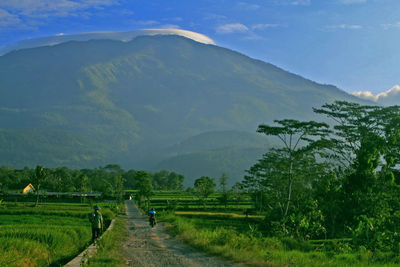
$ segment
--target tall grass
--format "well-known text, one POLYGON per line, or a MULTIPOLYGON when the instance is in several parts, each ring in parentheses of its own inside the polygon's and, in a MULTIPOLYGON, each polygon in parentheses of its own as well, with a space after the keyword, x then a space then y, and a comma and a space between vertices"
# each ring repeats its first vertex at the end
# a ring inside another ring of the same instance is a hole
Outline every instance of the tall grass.
POLYGON ((125 266, 124 255, 122 249, 122 243, 126 237, 127 233, 126 216, 119 216, 115 219, 115 223, 113 229, 105 233, 99 242, 99 248, 97 252, 93 257, 88 260, 88 266, 102 266, 106 267, 121 266, 125 266))
POLYGON ((336 251, 316 250, 312 244, 304 241, 299 241, 287 238, 283 239, 264 237, 250 226, 248 230, 242 231, 232 228, 226 228, 223 223, 219 226, 207 227, 207 219, 204 219, 201 225, 194 219, 177 216, 171 213, 162 215, 161 219, 167 223, 170 232, 190 245, 208 253, 221 256, 227 259, 252 265, 261 266, 399 266, 400 260, 400 256, 393 254, 377 254, 366 250, 360 251, 353 251, 349 248, 346 248, 341 251, 336 251))

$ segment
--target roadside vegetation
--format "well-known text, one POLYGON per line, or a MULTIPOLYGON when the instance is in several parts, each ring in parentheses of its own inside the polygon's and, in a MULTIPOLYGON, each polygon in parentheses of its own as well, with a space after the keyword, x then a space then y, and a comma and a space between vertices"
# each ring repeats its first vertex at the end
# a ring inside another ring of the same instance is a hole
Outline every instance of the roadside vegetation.
POLYGON ((124 255, 122 251, 122 244, 127 235, 126 215, 121 215, 115 218, 114 226, 111 230, 106 232, 98 243, 98 249, 95 255, 90 258, 86 266, 102 266, 106 267, 119 266, 126 266, 126 263, 124 259, 124 255))
POLYGON ((362 247, 355 247, 351 238, 312 240, 307 240, 284 236, 270 236, 263 228, 264 216, 237 214, 233 212, 224 214, 211 212, 187 211, 166 211, 160 215, 160 220, 165 222, 170 233, 188 244, 209 254, 220 256, 229 260, 259 266, 386 266, 398 266, 400 259, 396 253, 390 252, 373 252, 362 247))

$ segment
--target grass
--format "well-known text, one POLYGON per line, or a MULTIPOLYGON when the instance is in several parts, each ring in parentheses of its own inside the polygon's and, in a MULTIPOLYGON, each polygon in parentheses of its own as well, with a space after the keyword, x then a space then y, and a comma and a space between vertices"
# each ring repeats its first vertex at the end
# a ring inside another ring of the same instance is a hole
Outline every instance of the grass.
MULTIPOLYGON (((216 220, 210 220, 211 215, 192 218, 185 216, 178 216, 171 213, 163 214, 160 219, 168 223, 168 228, 171 233, 188 244, 207 253, 220 256, 230 260, 256 266, 370 266, 399 266, 400 261, 400 257, 392 253, 373 253, 367 250, 361 251, 354 251, 348 248, 341 251, 315 250, 315 246, 311 242, 299 241, 287 238, 280 239, 268 237, 263 237, 257 230, 250 227, 232 227, 229 217, 225 216, 225 221, 221 220, 219 226, 216 224, 216 220)), ((346 243, 346 239, 342 242, 346 243)))
POLYGON ((127 235, 126 216, 119 215, 115 220, 114 228, 105 233, 102 238, 99 242, 99 249, 95 255, 88 260, 88 266, 102 266, 106 267, 119 266, 125 266, 124 256, 121 247, 122 247, 122 243, 127 235))
POLYGON ((175 213, 176 215, 187 216, 214 216, 212 217, 219 216, 228 216, 232 218, 247 218, 245 217, 252 218, 257 218, 261 219, 265 217, 264 216, 256 215, 249 215, 247 216, 243 214, 239 214, 230 212, 203 212, 183 211, 176 211, 175 213))
MULTIPOLYGON (((3 204, 0 210, 0 266, 59 266, 67 262, 85 248, 91 242, 91 230, 88 215, 91 210, 90 205, 64 205, 59 203, 50 205, 42 205, 36 208, 32 205, 26 203, 17 205, 10 203, 3 204)), ((103 215, 106 221, 110 221, 113 216, 113 211, 104 204, 103 215)))

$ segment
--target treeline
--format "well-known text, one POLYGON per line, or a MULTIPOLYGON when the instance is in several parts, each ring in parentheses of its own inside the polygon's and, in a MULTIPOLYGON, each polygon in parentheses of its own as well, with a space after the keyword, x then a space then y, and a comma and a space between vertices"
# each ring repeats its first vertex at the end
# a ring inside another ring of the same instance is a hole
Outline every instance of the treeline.
POLYGON ((66 167, 52 168, 46 168, 39 166, 32 168, 15 169, 6 167, 0 167, 0 191, 4 192, 13 191, 22 191, 28 184, 32 184, 36 189, 54 192, 101 192, 107 195, 114 195, 120 193, 126 189, 136 189, 144 176, 150 178, 152 188, 159 190, 182 190, 183 186, 184 176, 167 170, 152 173, 145 171, 131 170, 125 171, 118 165, 110 164, 106 166, 93 169, 70 169, 66 167))
POLYGON ((303 122, 292 120, 277 120, 275 125, 259 125, 258 132, 275 137, 282 143, 282 147, 271 149, 253 166, 248 170, 243 182, 237 185, 250 194, 258 211, 266 215, 263 227, 266 232, 274 236, 288 236, 304 239, 315 239, 351 237, 355 246, 363 247, 369 250, 399 251, 400 244, 400 107, 365 106, 348 102, 338 101, 331 104, 325 104, 314 112, 332 120, 330 125, 313 121, 303 122))

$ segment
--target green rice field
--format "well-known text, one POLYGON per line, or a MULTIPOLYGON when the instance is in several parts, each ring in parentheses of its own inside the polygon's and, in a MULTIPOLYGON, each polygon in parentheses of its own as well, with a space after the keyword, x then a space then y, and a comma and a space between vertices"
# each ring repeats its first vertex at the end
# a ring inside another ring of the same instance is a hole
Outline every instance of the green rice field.
POLYGON ((168 210, 183 211, 205 211, 220 212, 224 213, 228 212, 233 212, 239 214, 244 214, 244 210, 251 210, 253 207, 249 196, 243 196, 239 201, 233 200, 228 201, 227 205, 222 204, 218 199, 222 194, 218 192, 212 194, 205 202, 205 209, 202 201, 194 194, 190 192, 178 191, 156 191, 156 193, 151 199, 151 207, 161 210, 170 209, 168 210))
MULTIPOLYGON (((89 244, 91 240, 91 230, 87 215, 92 211, 90 205, 86 204, 49 204, 36 207, 28 203, 3 203, 0 209, 0 266, 59 266, 64 264, 73 258, 89 244)), ((107 224, 110 220, 114 213, 108 208, 104 206, 102 212, 107 224)))

